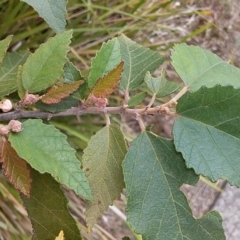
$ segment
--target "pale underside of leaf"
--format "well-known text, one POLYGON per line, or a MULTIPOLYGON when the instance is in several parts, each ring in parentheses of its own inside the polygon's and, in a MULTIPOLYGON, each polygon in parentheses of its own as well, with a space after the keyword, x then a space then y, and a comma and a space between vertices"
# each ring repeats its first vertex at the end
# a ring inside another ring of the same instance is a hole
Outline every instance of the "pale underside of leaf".
POLYGON ((46 89, 54 85, 63 74, 63 68, 66 61, 66 55, 68 51, 69 46, 72 35, 72 30, 70 30, 59 34, 51 38, 45 43, 40 46, 27 60, 23 66, 22 77, 22 85, 29 93, 33 93, 41 91, 46 89))
POLYGON ((80 85, 84 83, 83 82, 82 80, 78 80, 80 81, 76 81, 56 87, 52 87, 41 99, 41 101, 47 104, 54 104, 59 103, 62 99, 67 97, 74 92, 77 91, 80 85))
POLYGON ((181 86, 180 84, 172 81, 170 81, 166 79, 165 78, 162 82, 161 88, 158 92, 156 96, 158 98, 162 98, 171 94, 179 90, 181 86))
POLYGON ((107 74, 103 77, 99 79, 98 80, 94 87, 92 88, 91 93, 93 95, 96 97, 105 98, 112 93, 113 93, 119 83, 123 69, 124 62, 123 61, 119 63, 117 67, 113 69, 107 74))
POLYGON ((187 163, 186 162, 187 167, 194 169, 197 174, 201 174, 209 178, 215 182, 220 178, 228 180, 233 184, 239 187, 240 185, 240 165, 238 164, 240 160, 240 139, 236 139, 234 136, 229 136, 225 133, 211 126, 206 125, 193 120, 182 117, 180 117, 175 121, 173 133, 176 137, 175 144, 177 150, 181 151, 187 163))
POLYGON ((240 90, 230 86, 226 87, 217 86, 209 89, 205 88, 202 88, 193 93, 188 93, 179 100, 177 107, 177 111, 179 116, 175 121, 173 129, 174 141, 177 151, 181 152, 186 162, 187 167, 193 168, 196 173, 206 176, 212 181, 216 181, 220 178, 228 180, 233 185, 240 186, 240 139, 239 116, 240 108, 239 104, 240 100, 240 90))
POLYGON ((48 24, 53 30, 57 33, 63 32, 65 30, 66 20, 66 16, 67 12, 66 7, 67 1, 65 0, 40 0, 42 1, 34 0, 20 0, 24 2, 25 2, 33 7, 38 13, 48 24))
POLYGON ((92 190, 93 196, 93 202, 87 202, 86 211, 85 213, 88 227, 91 228, 97 222, 98 218, 102 216, 103 212, 107 210, 108 206, 113 204, 113 200, 120 196, 120 194, 124 186, 122 170, 121 164, 127 150, 123 135, 117 125, 111 125, 105 127, 99 131, 96 135, 92 137, 88 144, 88 148, 84 149, 83 161, 83 168, 86 173, 88 179, 92 190))
POLYGON ((141 133, 133 142, 129 150, 123 163, 124 175, 128 199, 127 210, 128 220, 136 232, 142 234, 144 240, 153 240, 191 239, 198 240, 206 239, 210 240, 221 239, 225 239, 223 230, 221 224, 222 220, 217 212, 211 212, 201 219, 195 219, 192 214, 185 197, 179 189, 183 183, 195 184, 197 180, 197 176, 190 170, 185 167, 184 161, 180 154, 176 152, 172 141, 161 138, 149 133, 141 133))
POLYGON ((60 184, 53 179, 49 174, 41 174, 33 169, 31 169, 31 175, 33 179, 32 186, 31 194, 30 198, 22 197, 22 199, 26 208, 33 227, 34 234, 32 238, 33 240, 54 239, 59 233, 62 229, 66 240, 81 240, 78 228, 75 221, 69 213, 67 206, 67 200, 65 196, 60 188, 60 184))
POLYGON ((144 80, 147 85, 147 86, 151 92, 157 94, 162 84, 162 80, 163 76, 153 77, 151 76, 150 72, 147 72, 145 75, 144 80))
POLYGON ((31 182, 30 171, 27 163, 24 159, 20 158, 16 152, 11 146, 10 142, 6 141, 2 141, 1 143, 0 160, 3 164, 2 165, 3 170, 4 168, 4 173, 8 178, 11 183, 15 186, 15 188, 28 197, 30 196, 31 182))
POLYGON ((69 83, 73 81, 77 81, 81 79, 82 79, 81 73, 79 69, 77 69, 77 67, 71 62, 69 61, 68 60, 64 66, 64 83, 69 83))
POLYGON ((118 39, 120 46, 121 56, 124 63, 124 69, 120 83, 120 88, 127 91, 134 90, 138 88, 143 83, 145 74, 148 70, 151 74, 164 62, 164 58, 156 52, 149 49, 141 46, 128 38, 124 35, 121 35, 118 39))
POLYGON ((0 68, 0 97, 6 96, 7 95, 17 90, 17 77, 18 69, 19 65, 22 65, 26 60, 30 52, 26 51, 21 51, 23 52, 19 52, 7 53, 3 60, 2 64, 0 68))
POLYGON ((174 50, 171 57, 173 66, 185 84, 190 90, 194 91, 198 90, 202 86, 212 87, 218 84, 225 86, 231 85, 237 88, 240 87, 240 69, 223 61, 221 58, 207 50, 201 48, 197 46, 189 46, 184 43, 175 45, 174 50))
POLYGON ((148 71, 145 76, 144 80, 151 93, 156 94, 157 99, 158 98, 161 98, 170 94, 176 91, 180 88, 180 84, 177 83, 172 81, 168 81, 165 77, 165 75, 163 72, 161 76, 157 77, 152 77, 150 73, 148 71))
POLYGON ((30 120, 25 121, 22 125, 23 129, 20 133, 16 134, 10 134, 9 140, 14 148, 17 152, 19 156, 25 159, 33 168, 37 170, 41 173, 49 173, 55 178, 62 184, 64 184, 69 188, 74 190, 78 194, 91 201, 91 191, 87 180, 84 173, 80 168, 81 162, 75 157, 75 150, 70 147, 66 140, 66 136, 54 127, 50 125, 43 124, 41 120, 30 120))
POLYGON ((12 39, 12 35, 9 36, 3 40, 1 41, 0 42, 0 66, 5 55, 10 43, 12 39))

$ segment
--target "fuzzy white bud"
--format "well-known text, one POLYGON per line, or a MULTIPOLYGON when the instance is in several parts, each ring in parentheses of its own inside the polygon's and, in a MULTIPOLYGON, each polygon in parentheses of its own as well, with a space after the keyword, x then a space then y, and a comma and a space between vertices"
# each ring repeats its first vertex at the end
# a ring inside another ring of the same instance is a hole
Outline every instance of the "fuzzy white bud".
POLYGON ((27 94, 24 99, 23 102, 24 105, 27 106, 31 105, 37 102, 37 100, 38 102, 40 98, 39 95, 29 94, 27 94))
POLYGON ((7 124, 9 125, 7 125, 10 131, 15 132, 20 132, 22 129, 22 123, 20 121, 16 120, 12 120, 7 124))
POLYGON ((3 112, 9 112, 13 107, 11 101, 8 99, 3 99, 0 103, 0 110, 1 108, 3 112))
POLYGON ((5 136, 7 136, 9 134, 9 130, 8 126, 4 125, 0 125, 0 135, 5 136))

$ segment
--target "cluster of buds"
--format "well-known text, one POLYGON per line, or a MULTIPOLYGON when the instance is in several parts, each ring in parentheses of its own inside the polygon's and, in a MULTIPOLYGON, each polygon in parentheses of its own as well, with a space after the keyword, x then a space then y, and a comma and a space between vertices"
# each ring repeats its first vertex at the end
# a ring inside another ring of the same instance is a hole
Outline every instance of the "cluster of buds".
POLYGON ((38 95, 30 94, 26 94, 24 98, 23 103, 24 106, 28 106, 33 104, 40 100, 41 97, 38 95))
POLYGON ((94 95, 90 95, 88 99, 89 103, 90 103, 96 106, 97 107, 102 107, 102 108, 107 106, 108 104, 108 100, 107 98, 103 98, 95 97, 94 95))
POLYGON ((3 112, 7 112, 12 111, 10 110, 14 107, 13 106, 10 100, 8 99, 4 99, 0 101, 0 108, 3 112))
POLYGON ((9 125, 0 125, 0 135, 5 136, 6 136, 10 133, 8 132, 20 132, 22 129, 22 123, 20 121, 16 120, 12 120, 7 124, 9 125))

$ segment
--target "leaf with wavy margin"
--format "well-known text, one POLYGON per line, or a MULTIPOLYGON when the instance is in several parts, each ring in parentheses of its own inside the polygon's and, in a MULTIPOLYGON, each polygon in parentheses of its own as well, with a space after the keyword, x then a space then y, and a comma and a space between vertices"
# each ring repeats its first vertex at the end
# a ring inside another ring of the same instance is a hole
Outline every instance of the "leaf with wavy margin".
POLYGON ((118 39, 121 53, 121 57, 124 62, 124 71, 120 83, 120 89, 128 91, 138 89, 141 84, 143 83, 145 74, 148 71, 152 73, 163 63, 164 59, 158 52, 149 49, 142 46, 131 40, 124 35, 121 35, 118 39))
POLYGON ((221 58, 207 50, 201 48, 197 46, 189 46, 184 43, 182 44, 176 44, 173 49, 171 57, 173 66, 185 84, 190 90, 194 91, 198 90, 202 86, 212 87, 218 84, 225 86, 231 85, 237 88, 240 88, 240 69, 223 61, 221 58))
POLYGON ((220 216, 217 212, 210 212, 201 219, 195 219, 192 215, 192 213, 185 196, 179 189, 183 183, 194 184, 197 182, 198 178, 191 169, 187 169, 181 154, 176 152, 172 141, 156 136, 148 132, 144 132, 137 137, 133 142, 123 162, 124 176, 126 187, 128 200, 126 209, 129 222, 135 231, 143 236, 143 240, 159 240, 188 239, 201 240, 205 239, 212 240, 221 240, 225 239, 224 232, 222 228, 222 220, 220 216))
POLYGON ((15 186, 15 188, 28 197, 30 196, 31 183, 32 181, 30 175, 30 170, 29 170, 27 162, 23 159, 19 157, 17 153, 12 147, 9 141, 5 140, 4 140, 0 142, 0 162, 2 162, 2 168, 4 169, 4 173, 8 178, 11 183, 15 186))
POLYGON ((89 89, 92 89, 96 83, 98 79, 103 77, 103 76, 107 74, 113 69, 121 62, 120 47, 117 38, 113 38, 107 42, 102 45, 101 49, 97 52, 95 57, 92 59, 91 66, 89 72, 88 80, 87 80, 89 89))
POLYGON ((26 60, 30 52, 26 51, 21 51, 23 52, 8 52, 4 58, 2 64, 0 68, 0 97, 3 97, 17 90, 17 79, 18 69, 19 65, 22 65, 26 60))
POLYGON ((18 133, 10 133, 9 140, 19 156, 23 158, 35 169, 42 173, 49 173, 61 183, 74 190, 78 194, 89 200, 92 200, 91 191, 88 181, 85 176, 85 174, 80 167, 81 163, 75 155, 75 150, 69 146, 66 140, 66 136, 54 127, 55 126, 43 124, 41 120, 34 120, 30 119, 23 122, 22 126, 23 130, 18 133))
POLYGON ((121 74, 123 70, 124 61, 123 63, 123 61, 119 63, 117 67, 113 69, 107 74, 104 77, 100 78, 92 89, 90 93, 96 97, 102 98, 106 98, 109 95, 114 92, 121 78, 121 74))
POLYGON ((24 2, 25 2, 33 7, 38 13, 56 33, 59 33, 65 30, 67 12, 66 7, 67 1, 65 0, 40 0, 42 1, 36 0, 20 0, 24 2))
POLYGON ((198 91, 191 93, 187 93, 178 100, 177 110, 178 116, 174 122, 173 131, 174 141, 177 151, 181 152, 186 162, 187 167, 193 168, 196 173, 206 176, 212 181, 216 181, 220 178, 228 180, 230 184, 240 187, 240 128, 239 124, 240 100, 240 90, 229 86, 224 87, 219 85, 212 88, 201 87, 198 91))
POLYGON ((32 185, 31 194, 30 198, 26 198, 25 196, 21 196, 28 213, 30 219, 34 230, 33 240, 54 239, 59 233, 62 229, 64 231, 64 235, 66 240, 80 240, 81 238, 77 225, 75 221, 69 213, 67 205, 67 200, 64 194, 60 188, 60 184, 53 179, 49 174, 41 174, 33 169, 31 169, 31 175, 33 180, 32 185))
POLYGON ((74 92, 77 91, 80 86, 80 85, 84 83, 84 81, 80 80, 81 81, 76 81, 60 86, 52 87, 41 99, 42 102, 46 104, 54 104, 59 103, 62 99, 67 97, 74 92))
POLYGON ((122 167, 121 165, 124 158, 127 150, 125 141, 123 135, 121 131, 117 125, 110 125, 103 128, 94 135, 90 140, 86 149, 84 149, 84 153, 82 161, 84 171, 85 171, 91 187, 93 196, 93 202, 87 202, 85 215, 88 227, 91 228, 97 222, 98 218, 102 216, 103 212, 107 210, 108 206, 113 204, 113 200, 120 196, 120 194, 124 186, 122 167))
POLYGON ((1 64, 4 57, 11 41, 13 36, 11 35, 9 35, 9 36, 4 39, 5 40, 0 41, 0 64, 1 64))
POLYGON ((25 89, 30 93, 35 93, 46 89, 54 85, 63 74, 63 68, 66 61, 66 56, 69 48, 70 40, 72 36, 72 29, 59 34, 51 38, 49 38, 47 42, 42 44, 34 53, 29 56, 27 60, 23 66, 22 73, 22 84, 25 89))

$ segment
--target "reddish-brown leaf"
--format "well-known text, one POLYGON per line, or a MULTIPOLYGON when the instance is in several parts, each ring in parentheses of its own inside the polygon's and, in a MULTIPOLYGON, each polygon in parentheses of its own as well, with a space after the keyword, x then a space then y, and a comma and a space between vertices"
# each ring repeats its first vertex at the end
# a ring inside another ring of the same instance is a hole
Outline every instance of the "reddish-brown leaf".
POLYGON ((107 74, 103 77, 98 79, 98 80, 95 85, 92 89, 90 95, 94 95, 95 97, 102 98, 106 98, 106 96, 114 92, 115 89, 119 83, 123 69, 124 62, 122 60, 117 66, 117 67, 112 70, 107 74))
POLYGON ((71 94, 77 90, 78 90, 79 86, 85 82, 81 80, 77 81, 76 81, 57 87, 52 87, 40 100, 46 104, 54 104, 59 103, 62 99, 67 97, 71 94))
POLYGON ((2 162, 2 168, 4 169, 4 173, 8 178, 9 180, 15 187, 17 189, 22 193, 28 197, 30 196, 31 183, 30 170, 29 170, 27 162, 23 159, 19 157, 17 153, 11 145, 9 141, 1 141, 0 146, 1 150, 0 151, 0 162, 2 162))

